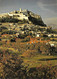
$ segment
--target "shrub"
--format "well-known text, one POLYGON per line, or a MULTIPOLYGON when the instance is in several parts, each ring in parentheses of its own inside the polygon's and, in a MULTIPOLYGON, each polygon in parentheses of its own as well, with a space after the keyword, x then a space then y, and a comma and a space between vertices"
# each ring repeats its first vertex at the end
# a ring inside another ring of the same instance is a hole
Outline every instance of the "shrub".
POLYGON ((16 31, 11 31, 5 30, 0 34, 16 34, 16 31))
POLYGON ((31 40, 29 39, 31 38, 27 37, 26 38, 21 41, 23 42, 27 42, 31 40))
POLYGON ((22 55, 25 57, 32 57, 36 55, 37 55, 37 51, 35 50, 29 50, 25 51, 22 55))
POLYGON ((16 42, 16 38, 11 38, 10 42, 16 42))
POLYGON ((21 68, 23 68, 23 66, 21 65, 23 61, 22 60, 20 56, 19 57, 18 53, 14 52, 12 54, 12 50, 11 52, 8 50, 2 50, 1 54, 3 55, 0 55, 1 57, 0 58, 3 60, 0 60, 1 65, 0 68, 1 68, 0 73, 0 78, 3 79, 20 79, 18 78, 23 79, 25 79, 26 75, 26 70, 21 68))
POLYGON ((1 23, 6 22, 14 22, 15 23, 19 21, 20 20, 10 17, 2 17, 4 18, 0 18, 0 22, 3 22, 1 23))
POLYGON ((51 67, 53 66, 48 66, 44 65, 46 66, 42 66, 35 68, 30 68, 28 72, 28 79, 56 79, 56 72, 57 72, 56 68, 51 67))
POLYGON ((19 38, 24 39, 26 36, 26 34, 21 34, 20 33, 19 38))
POLYGON ((21 24, 28 23, 28 21, 24 19, 25 20, 19 20, 18 24, 21 24))
POLYGON ((3 29, 7 29, 7 28, 3 26, 1 27, 0 28, 0 29, 5 30, 3 29))

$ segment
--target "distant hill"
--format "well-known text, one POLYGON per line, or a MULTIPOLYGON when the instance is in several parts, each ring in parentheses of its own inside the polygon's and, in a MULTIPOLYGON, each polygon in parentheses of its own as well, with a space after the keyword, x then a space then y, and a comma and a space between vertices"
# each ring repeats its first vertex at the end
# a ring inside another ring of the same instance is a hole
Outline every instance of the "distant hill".
POLYGON ((45 23, 49 26, 50 26, 54 29, 57 28, 57 17, 48 17, 50 18, 45 18, 43 19, 45 23))
POLYGON ((57 24, 55 24, 51 23, 53 24, 49 24, 47 25, 52 27, 52 29, 57 29, 57 24))

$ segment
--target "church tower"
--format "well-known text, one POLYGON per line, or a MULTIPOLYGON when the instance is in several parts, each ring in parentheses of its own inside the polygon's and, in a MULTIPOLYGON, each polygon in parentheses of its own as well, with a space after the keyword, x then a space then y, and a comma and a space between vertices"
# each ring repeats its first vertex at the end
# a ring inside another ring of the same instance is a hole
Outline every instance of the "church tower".
POLYGON ((22 9, 20 7, 20 12, 22 12, 22 9))

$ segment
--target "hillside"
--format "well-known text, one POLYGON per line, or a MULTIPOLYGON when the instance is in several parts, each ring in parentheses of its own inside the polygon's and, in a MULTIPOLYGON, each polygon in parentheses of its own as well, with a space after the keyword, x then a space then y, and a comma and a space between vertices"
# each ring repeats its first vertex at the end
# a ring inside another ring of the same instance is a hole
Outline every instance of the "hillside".
POLYGON ((2 29, 0 30, 1 34, 7 34, 7 33, 10 33, 10 32, 13 33, 14 32, 14 34, 16 34, 17 35, 17 37, 21 37, 22 38, 23 37, 29 36, 30 34, 31 36, 36 37, 36 36, 41 36, 41 32, 42 34, 48 34, 48 33, 52 33, 53 32, 51 27, 48 27, 44 23, 40 15, 38 15, 32 12, 27 10, 22 10, 21 8, 19 11, 14 11, 9 13, 5 13, 0 15, 0 22, 2 23, 0 24, 1 26, 0 27, 2 29), (3 28, 2 27, 7 28, 3 30, 3 28), (15 32, 14 31, 15 31, 15 32))
POLYGON ((57 77, 57 31, 52 29, 52 27, 45 25, 40 15, 34 14, 33 12, 26 10, 19 9, 21 10, 17 11, 14 11, 9 13, 3 14, 0 15, 0 79, 56 79, 57 77))

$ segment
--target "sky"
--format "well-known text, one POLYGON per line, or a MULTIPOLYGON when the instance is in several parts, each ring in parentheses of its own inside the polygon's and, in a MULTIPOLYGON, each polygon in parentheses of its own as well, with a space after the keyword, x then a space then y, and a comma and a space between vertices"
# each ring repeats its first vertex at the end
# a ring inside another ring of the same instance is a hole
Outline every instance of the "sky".
POLYGON ((10 12, 15 10, 19 10, 19 8, 26 9, 27 9, 35 13, 40 15, 42 18, 44 22, 44 23, 49 24, 53 24, 57 25, 57 0, 0 0, 0 13, 5 13, 10 12))

